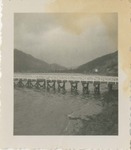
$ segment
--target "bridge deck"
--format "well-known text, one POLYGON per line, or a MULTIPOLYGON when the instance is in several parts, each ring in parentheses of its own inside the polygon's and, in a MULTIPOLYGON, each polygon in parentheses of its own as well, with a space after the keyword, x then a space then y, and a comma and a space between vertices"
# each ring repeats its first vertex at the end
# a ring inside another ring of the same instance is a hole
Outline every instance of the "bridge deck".
POLYGON ((103 82, 108 82, 106 83, 111 82, 118 83, 118 77, 110 76, 93 75, 77 74, 70 74, 54 73, 32 73, 34 74, 28 73, 18 73, 14 74, 14 79, 37 79, 35 80, 39 79, 52 80, 60 80, 65 81, 63 80, 70 81, 87 81, 96 82, 94 81, 103 82))

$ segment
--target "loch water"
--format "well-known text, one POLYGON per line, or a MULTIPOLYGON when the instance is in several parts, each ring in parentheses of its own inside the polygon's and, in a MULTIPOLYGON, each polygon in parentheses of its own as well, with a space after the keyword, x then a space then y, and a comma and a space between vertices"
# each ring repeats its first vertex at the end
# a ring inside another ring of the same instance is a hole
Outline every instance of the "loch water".
POLYGON ((48 91, 45 89, 39 89, 17 88, 19 87, 14 88, 14 135, 74 135, 81 127, 82 126, 80 117, 85 115, 85 117, 89 113, 91 114, 90 115, 95 113, 95 114, 99 113, 102 109, 102 105, 101 101, 103 97, 103 93, 107 91, 108 91, 107 84, 105 83, 101 84, 100 87, 100 94, 94 94, 94 91, 93 84, 89 83, 89 90, 90 90, 89 94, 83 94, 82 90, 82 86, 81 83, 78 83, 78 91, 76 92, 71 92, 71 88, 70 83, 66 82, 66 91, 58 91, 57 85, 55 90, 51 89, 52 90, 48 91), (74 115, 74 118, 70 118, 71 115, 74 115))

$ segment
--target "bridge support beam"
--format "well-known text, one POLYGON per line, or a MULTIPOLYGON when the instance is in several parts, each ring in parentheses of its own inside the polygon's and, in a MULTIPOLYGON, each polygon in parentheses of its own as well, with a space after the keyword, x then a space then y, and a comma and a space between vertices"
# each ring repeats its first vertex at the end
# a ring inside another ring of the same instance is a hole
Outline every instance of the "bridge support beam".
POLYGON ((80 81, 69 81, 71 85, 71 92, 76 92, 78 87, 78 82, 80 81))
POLYGON ((60 81, 62 80, 57 80, 58 87, 58 91, 62 90, 65 91, 65 84, 67 81, 66 80, 60 81))
POLYGON ((27 88, 32 88, 33 86, 31 80, 32 79, 28 79, 26 85, 27 88))
POLYGON ((81 81, 83 88, 83 94, 89 94, 89 82, 83 81, 81 81))
POLYGON ((28 79, 26 85, 26 87, 31 88, 36 87, 36 80, 34 79, 28 79))
POLYGON ((48 92, 51 88, 54 90, 55 90, 55 85, 56 81, 54 80, 47 80, 47 88, 48 92))
POLYGON ((42 79, 37 79, 35 87, 39 89, 41 88, 45 89, 46 87, 46 80, 42 79))
POLYGON ((94 84, 94 93, 96 94, 100 94, 100 82, 94 82, 93 86, 94 84))
POLYGON ((108 85, 108 90, 109 92, 113 90, 113 83, 109 82, 108 85))
POLYGON ((21 79, 20 78, 17 84, 18 87, 24 87, 23 80, 21 79))

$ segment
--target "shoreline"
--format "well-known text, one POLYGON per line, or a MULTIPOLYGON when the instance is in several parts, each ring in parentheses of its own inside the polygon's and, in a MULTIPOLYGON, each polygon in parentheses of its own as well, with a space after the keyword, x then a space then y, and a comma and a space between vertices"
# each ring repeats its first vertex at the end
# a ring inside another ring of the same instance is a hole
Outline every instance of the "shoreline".
MULTIPOLYGON (((118 90, 110 92, 105 92, 104 94, 104 98, 102 100, 103 105, 103 109, 97 113, 96 114, 88 115, 88 117, 85 113, 85 118, 81 117, 75 119, 75 117, 72 119, 70 121, 68 126, 73 126, 74 126, 73 133, 74 131, 74 135, 118 135, 118 90)), ((70 128, 72 127, 68 127, 70 128)))

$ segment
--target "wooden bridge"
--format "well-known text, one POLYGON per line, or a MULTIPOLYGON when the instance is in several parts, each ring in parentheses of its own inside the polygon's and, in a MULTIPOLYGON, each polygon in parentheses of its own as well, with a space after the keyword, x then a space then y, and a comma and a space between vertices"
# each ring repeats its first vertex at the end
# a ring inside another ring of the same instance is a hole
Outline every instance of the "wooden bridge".
POLYGON ((89 93, 89 85, 91 82, 94 86, 94 92, 96 93, 100 93, 100 84, 103 83, 107 83, 109 91, 110 90, 112 90, 114 84, 118 84, 118 77, 110 76, 91 75, 79 74, 75 74, 57 73, 32 73, 34 74, 28 73, 16 73, 18 74, 14 74, 14 86, 17 87, 17 86, 19 87, 36 88, 43 88, 48 90, 52 89, 51 88, 55 90, 56 86, 55 86, 57 82, 58 88, 58 90, 65 90, 65 86, 66 82, 69 82, 71 86, 71 91, 76 91, 78 87, 78 83, 81 82, 83 88, 83 92, 85 93, 89 93))

